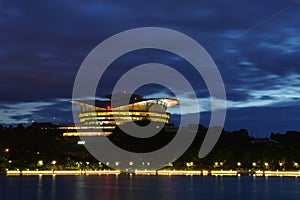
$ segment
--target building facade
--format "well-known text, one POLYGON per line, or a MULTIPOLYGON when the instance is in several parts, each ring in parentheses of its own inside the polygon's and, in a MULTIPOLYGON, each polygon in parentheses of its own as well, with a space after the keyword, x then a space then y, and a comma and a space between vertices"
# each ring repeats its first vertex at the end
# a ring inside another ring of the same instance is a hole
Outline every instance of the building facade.
POLYGON ((106 136, 113 133, 115 128, 124 124, 134 122, 138 124, 144 124, 151 121, 156 122, 163 123, 168 126, 171 114, 165 111, 170 108, 180 103, 178 99, 166 98, 143 98, 143 96, 134 94, 115 94, 113 97, 114 104, 112 106, 112 95, 107 95, 107 100, 72 100, 71 103, 80 105, 81 110, 78 115, 80 125, 63 127, 66 131, 63 136, 106 136))

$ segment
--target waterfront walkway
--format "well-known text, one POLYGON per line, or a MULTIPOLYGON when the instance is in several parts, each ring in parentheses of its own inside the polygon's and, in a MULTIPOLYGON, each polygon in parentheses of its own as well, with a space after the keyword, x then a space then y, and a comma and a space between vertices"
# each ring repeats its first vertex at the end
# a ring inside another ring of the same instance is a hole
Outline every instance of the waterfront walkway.
POLYGON ((19 170, 7 170, 6 173, 7 176, 32 176, 53 175, 51 176, 60 175, 118 175, 122 174, 137 175, 183 175, 187 176, 200 175, 205 176, 209 175, 214 176, 239 176, 243 175, 258 176, 278 176, 283 177, 285 176, 300 177, 300 171, 259 171, 261 170, 255 171, 243 172, 235 170, 210 170, 212 171, 204 170, 147 170, 137 170, 130 172, 122 172, 119 170, 34 170, 36 171, 30 170, 21 171, 19 170))

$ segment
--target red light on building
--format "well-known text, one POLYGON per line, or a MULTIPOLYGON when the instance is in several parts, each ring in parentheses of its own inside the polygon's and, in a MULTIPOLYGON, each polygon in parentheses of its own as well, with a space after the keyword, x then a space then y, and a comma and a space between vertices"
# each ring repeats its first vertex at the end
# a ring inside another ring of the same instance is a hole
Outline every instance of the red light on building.
POLYGON ((111 106, 108 106, 106 107, 108 111, 109 110, 111 109, 111 106))

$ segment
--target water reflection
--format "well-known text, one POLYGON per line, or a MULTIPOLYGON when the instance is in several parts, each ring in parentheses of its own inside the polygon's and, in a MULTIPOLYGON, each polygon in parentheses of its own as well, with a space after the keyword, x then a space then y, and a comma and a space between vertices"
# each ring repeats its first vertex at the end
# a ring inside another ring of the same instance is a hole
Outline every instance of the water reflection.
POLYGON ((56 195, 56 175, 54 175, 52 176, 52 180, 51 184, 52 182, 51 187, 51 199, 53 199, 54 200, 56 195))
POLYGON ((79 199, 106 199, 110 200, 143 199, 165 199, 163 200, 173 199, 241 199, 245 200, 250 199, 298 199, 300 195, 300 178, 288 177, 258 177, 246 176, 236 177, 188 176, 131 176, 127 175, 111 176, 46 176, 24 177, 12 177, 0 176, 0 199, 79 199))
POLYGON ((43 177, 42 176, 38 176, 38 184, 37 197, 38 199, 42 199, 43 198, 42 194, 43 196, 43 178, 42 180, 43 177))
POLYGON ((75 198, 79 200, 82 199, 84 199, 86 195, 86 181, 85 183, 86 177, 84 176, 77 176, 76 183, 76 194, 75 198))

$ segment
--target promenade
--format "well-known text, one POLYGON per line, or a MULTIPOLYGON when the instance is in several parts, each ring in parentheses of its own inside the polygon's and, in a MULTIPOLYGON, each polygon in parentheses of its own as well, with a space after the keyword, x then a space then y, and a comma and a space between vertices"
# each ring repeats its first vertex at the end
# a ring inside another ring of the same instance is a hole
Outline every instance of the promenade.
POLYGON ((70 175, 118 175, 122 174, 135 175, 158 175, 167 176, 165 175, 172 176, 170 175, 191 176, 237 176, 245 175, 252 176, 264 176, 295 177, 300 177, 300 171, 263 171, 259 170, 255 171, 243 172, 235 170, 177 170, 136 170, 129 172, 122 172, 119 170, 27 170, 23 171, 17 170, 7 170, 5 174, 8 176, 43 176, 43 175, 47 176, 52 175, 50 176, 63 175, 65 176, 70 175))

